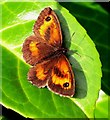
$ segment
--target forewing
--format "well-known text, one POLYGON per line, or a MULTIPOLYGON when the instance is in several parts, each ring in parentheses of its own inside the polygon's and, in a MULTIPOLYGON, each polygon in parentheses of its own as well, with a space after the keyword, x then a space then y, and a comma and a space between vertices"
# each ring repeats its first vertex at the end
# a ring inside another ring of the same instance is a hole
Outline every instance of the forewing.
POLYGON ((61 95, 62 96, 69 96, 69 97, 74 95, 75 91, 75 81, 73 72, 70 64, 67 58, 63 55, 61 55, 58 60, 56 64, 55 62, 53 69, 52 67, 51 76, 51 77, 48 82, 48 88, 54 92, 61 95))
POLYGON ((45 58, 53 53, 54 51, 53 47, 49 45, 45 42, 44 41, 42 38, 35 36, 32 36, 28 37, 25 41, 23 45, 22 51, 23 53, 23 57, 27 63, 29 63, 31 65, 35 65, 35 64, 40 62, 45 58))
POLYGON ((62 41, 62 35, 59 21, 54 11, 49 7, 46 8, 42 11, 41 12, 36 22, 35 23, 34 28, 34 32, 36 36, 40 36, 41 37, 47 42, 51 45, 57 48, 58 46, 58 48, 61 47, 62 41))

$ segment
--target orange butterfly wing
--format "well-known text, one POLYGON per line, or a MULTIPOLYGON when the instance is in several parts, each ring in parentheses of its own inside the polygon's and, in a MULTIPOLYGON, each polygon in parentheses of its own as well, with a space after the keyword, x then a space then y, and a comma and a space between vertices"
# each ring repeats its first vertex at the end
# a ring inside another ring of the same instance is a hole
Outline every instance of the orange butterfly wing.
POLYGON ((49 55, 53 54, 54 52, 54 51, 53 47, 46 43, 46 41, 44 44, 44 40, 41 38, 36 37, 38 36, 31 36, 29 37, 28 37, 25 41, 23 45, 22 51, 23 53, 23 57, 27 63, 31 64, 29 65, 34 65, 40 62, 44 59, 49 55))
POLYGON ((59 56, 58 59, 57 63, 53 65, 55 66, 52 68, 51 77, 48 82, 48 88, 50 89, 54 92, 61 95, 62 96, 73 96, 75 91, 75 84, 74 75, 70 64, 67 58, 63 55, 63 54, 59 56))
POLYGON ((40 14, 34 26, 34 32, 36 36, 40 36, 41 37, 47 42, 51 45, 55 47, 56 48, 57 48, 61 47, 62 43, 62 35, 59 21, 54 11, 49 7, 48 7, 44 9, 40 14))

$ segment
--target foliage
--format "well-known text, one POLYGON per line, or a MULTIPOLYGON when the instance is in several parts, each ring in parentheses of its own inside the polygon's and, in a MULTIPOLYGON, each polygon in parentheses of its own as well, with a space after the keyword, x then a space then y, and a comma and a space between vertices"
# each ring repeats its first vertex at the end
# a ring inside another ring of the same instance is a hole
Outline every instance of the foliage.
MULTIPOLYGON (((2 93, 2 98, 0 101, 5 107, 13 110, 25 117, 34 118, 57 118, 61 117, 66 118, 86 118, 86 117, 90 118, 97 117, 97 111, 94 115, 95 105, 98 97, 98 93, 100 89, 101 81, 101 64, 99 59, 99 55, 96 49, 94 44, 90 38, 87 34, 86 30, 78 23, 74 16, 69 13, 68 10, 63 7, 56 2, 44 2, 46 3, 38 2, 3 2, 2 5, 2 20, 2 28, 0 32, 2 32, 2 41, 1 45, 2 49, 2 77, 2 86, 0 89, 2 93), (46 88, 42 89, 38 89, 37 87, 33 86, 28 82, 27 77, 27 73, 30 67, 30 66, 25 63, 22 57, 22 53, 21 51, 23 42, 27 36, 33 34, 32 29, 34 23, 41 10, 48 6, 54 9, 60 21, 63 36, 64 46, 70 50, 76 50, 79 55, 75 54, 67 53, 67 57, 72 65, 73 70, 75 74, 76 84, 76 95, 72 98, 67 98, 61 97, 53 93, 46 88), (75 34, 72 36, 73 32, 75 34)), ((94 12, 97 9, 91 8, 94 12)), ((89 3, 88 6, 92 6, 89 3)), ((78 8, 81 8, 80 4, 78 8)), ((103 9, 99 7, 98 9, 103 9)))

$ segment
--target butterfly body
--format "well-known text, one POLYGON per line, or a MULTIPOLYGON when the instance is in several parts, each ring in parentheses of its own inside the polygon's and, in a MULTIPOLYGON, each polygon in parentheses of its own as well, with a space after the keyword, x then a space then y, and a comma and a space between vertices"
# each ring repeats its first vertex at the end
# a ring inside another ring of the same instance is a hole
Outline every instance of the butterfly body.
POLYGON ((42 59, 43 60, 51 59, 51 57, 54 58, 57 56, 59 57, 61 54, 65 54, 67 51, 67 49, 63 48, 59 48, 59 49, 55 51, 51 54, 42 59))
POLYGON ((54 92, 63 96, 69 97, 74 95, 75 91, 75 84, 74 75, 70 64, 68 60, 64 54, 68 51, 66 50, 68 49, 62 48, 62 35, 59 21, 54 11, 49 7, 47 7, 41 12, 34 26, 34 35, 28 37, 25 41, 23 45, 22 52, 23 50, 23 56, 26 62, 33 66, 29 71, 28 74, 28 78, 32 83, 33 84, 40 88, 43 87, 47 86, 49 90, 53 91, 54 92))

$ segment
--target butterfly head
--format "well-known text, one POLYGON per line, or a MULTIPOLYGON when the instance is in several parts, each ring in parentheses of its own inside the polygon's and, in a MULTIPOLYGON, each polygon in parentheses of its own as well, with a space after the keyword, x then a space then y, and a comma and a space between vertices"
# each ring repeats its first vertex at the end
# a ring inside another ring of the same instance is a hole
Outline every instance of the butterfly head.
POLYGON ((60 50, 63 54, 67 52, 69 50, 65 48, 61 48, 60 50))

